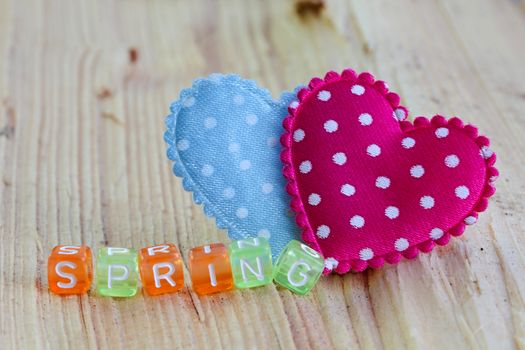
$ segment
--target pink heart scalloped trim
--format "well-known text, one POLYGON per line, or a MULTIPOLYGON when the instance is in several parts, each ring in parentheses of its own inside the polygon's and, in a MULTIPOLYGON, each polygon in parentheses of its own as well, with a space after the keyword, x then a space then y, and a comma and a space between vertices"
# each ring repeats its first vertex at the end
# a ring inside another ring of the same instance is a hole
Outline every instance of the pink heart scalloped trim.
POLYGON ((385 82, 375 80, 371 74, 363 73, 358 76, 351 70, 346 70, 340 75, 334 72, 327 73, 324 80, 317 78, 312 79, 308 87, 298 92, 299 102, 290 104, 289 115, 283 122, 286 131, 281 140, 284 147, 281 157, 285 165, 283 172, 288 181, 287 190, 292 196, 291 208, 297 213, 296 220, 303 230, 303 239, 313 248, 321 252, 326 258, 326 272, 362 271, 368 267, 378 268, 386 262, 397 263, 401 257, 414 258, 420 252, 430 252, 435 244, 446 245, 451 237, 461 235, 467 224, 473 224, 477 219, 477 213, 487 209, 488 199, 496 191, 491 184, 499 173, 493 166, 496 156, 489 148, 489 138, 478 136, 477 127, 466 125, 458 118, 446 119, 437 115, 430 121, 424 117, 417 117, 413 123, 404 120, 409 112, 399 104, 399 95, 389 92, 385 82))

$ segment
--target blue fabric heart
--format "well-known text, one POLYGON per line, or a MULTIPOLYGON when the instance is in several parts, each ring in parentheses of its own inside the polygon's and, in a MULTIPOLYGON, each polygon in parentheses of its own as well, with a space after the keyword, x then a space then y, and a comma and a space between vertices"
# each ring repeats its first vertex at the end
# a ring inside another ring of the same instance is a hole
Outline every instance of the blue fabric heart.
POLYGON ((174 162, 173 172, 182 179, 185 190, 193 192, 194 201, 198 204, 203 204, 206 216, 215 217, 217 226, 228 230, 231 239, 262 236, 269 239, 274 259, 291 239, 299 239, 300 232, 289 209, 289 197, 285 190, 286 183, 281 171, 279 136, 282 132, 282 120, 286 117, 288 105, 296 99, 294 92, 283 93, 278 101, 274 101, 267 90, 259 88, 255 82, 233 75, 214 74, 209 77, 195 80, 192 87, 181 92, 180 98, 171 105, 171 113, 166 119, 167 130, 164 137, 168 145, 167 157, 174 162))

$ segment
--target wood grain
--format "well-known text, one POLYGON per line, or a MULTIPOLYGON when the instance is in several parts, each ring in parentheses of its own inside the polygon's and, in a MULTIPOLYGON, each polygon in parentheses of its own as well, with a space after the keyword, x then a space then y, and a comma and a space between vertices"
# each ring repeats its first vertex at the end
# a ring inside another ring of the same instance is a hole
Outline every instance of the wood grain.
POLYGON ((525 348, 525 221, 524 217, 525 171, 525 5, 521 0, 277 1, 122 1, 13 0, 0 2, 0 349, 120 348, 125 349, 162 348, 340 348, 510 349, 525 348), (359 274, 324 277, 309 296, 301 297, 273 286, 200 298, 190 291, 153 298, 142 294, 123 301, 92 296, 59 297, 47 291, 46 260, 50 249, 57 244, 88 244, 94 249, 107 245, 140 247, 170 240, 179 246, 185 258, 189 248, 208 242, 229 240, 201 211, 171 172, 162 136, 168 105, 193 78, 215 72, 236 72, 269 88, 275 96, 329 70, 341 70, 345 67, 372 71, 400 94, 413 115, 457 115, 473 123, 492 138, 501 174, 490 209, 462 237, 415 260, 359 274))

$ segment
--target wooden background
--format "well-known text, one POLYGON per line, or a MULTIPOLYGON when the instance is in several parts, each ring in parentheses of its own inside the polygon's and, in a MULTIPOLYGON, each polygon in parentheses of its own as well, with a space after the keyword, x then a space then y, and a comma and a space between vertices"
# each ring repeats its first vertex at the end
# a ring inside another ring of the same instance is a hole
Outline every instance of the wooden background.
POLYGON ((109 348, 113 349, 176 348, 339 348, 507 349, 525 346, 525 197, 525 3, 521 0, 458 0, 264 1, 43 0, 0 0, 0 349, 109 348), (215 72, 236 72, 270 88, 275 96, 331 69, 339 71, 346 67, 372 71, 399 93, 413 115, 457 115, 478 125, 493 141, 501 174, 490 208, 464 236, 413 261, 364 273, 325 277, 308 297, 300 297, 272 285, 258 289, 232 292, 199 298, 189 290, 161 297, 138 296, 122 300, 89 296, 61 297, 48 293, 46 267, 49 250, 57 244, 86 244, 95 249, 105 245, 139 247, 167 241, 177 243, 185 257, 192 246, 227 239, 192 201, 170 169, 162 136, 169 102, 196 77, 215 72))

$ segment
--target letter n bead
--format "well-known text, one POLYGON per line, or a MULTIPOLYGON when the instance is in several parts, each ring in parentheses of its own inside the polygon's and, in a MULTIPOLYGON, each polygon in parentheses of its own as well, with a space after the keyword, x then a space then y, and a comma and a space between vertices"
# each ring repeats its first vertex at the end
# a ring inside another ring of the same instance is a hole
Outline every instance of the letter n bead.
POLYGON ((149 295, 157 295, 175 292, 184 287, 184 280, 182 260, 178 249, 175 245, 168 243, 162 245, 154 246, 141 249, 139 253, 139 267, 141 279, 143 287, 149 295))
POLYGON ((93 276, 92 255, 90 248, 86 246, 55 246, 48 258, 48 282, 49 288, 53 293, 60 294, 82 294, 87 292, 90 288, 93 276))
POLYGON ((275 282, 282 286, 287 288, 296 293, 303 295, 309 292, 314 286, 318 280, 324 269, 324 259, 321 254, 302 243, 295 240, 291 240, 281 253, 276 263, 274 270, 274 278, 275 282))
POLYGON ((229 290, 233 288, 233 280, 228 251, 224 244, 218 243, 199 247, 191 248, 189 255, 189 267, 193 288, 195 292, 201 295, 225 291, 229 290))
POLYGON ((273 271, 271 252, 270 246, 267 240, 263 238, 248 238, 241 240, 233 241, 229 247, 230 258, 235 286, 238 288, 251 288, 268 284, 272 282, 273 276, 273 271))
POLYGON ((138 273, 137 254, 134 249, 111 247, 100 248, 98 252, 96 270, 96 285, 97 291, 101 296, 124 297, 128 297, 136 295, 138 284, 138 273))

